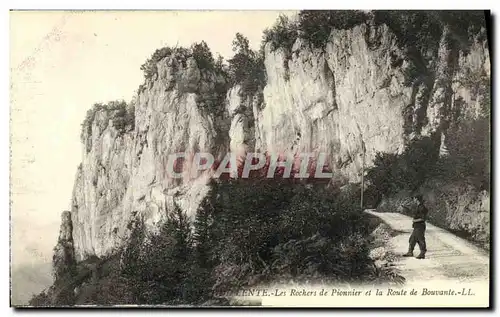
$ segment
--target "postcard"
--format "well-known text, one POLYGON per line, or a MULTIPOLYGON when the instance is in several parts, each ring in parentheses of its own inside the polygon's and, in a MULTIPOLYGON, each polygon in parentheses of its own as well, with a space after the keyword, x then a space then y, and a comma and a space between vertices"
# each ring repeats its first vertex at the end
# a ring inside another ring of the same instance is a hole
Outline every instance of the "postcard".
POLYGON ((369 308, 490 307, 491 70, 490 55, 491 21, 489 11, 316 10, 285 11, 10 11, 11 273, 11 307, 300 307, 369 308))

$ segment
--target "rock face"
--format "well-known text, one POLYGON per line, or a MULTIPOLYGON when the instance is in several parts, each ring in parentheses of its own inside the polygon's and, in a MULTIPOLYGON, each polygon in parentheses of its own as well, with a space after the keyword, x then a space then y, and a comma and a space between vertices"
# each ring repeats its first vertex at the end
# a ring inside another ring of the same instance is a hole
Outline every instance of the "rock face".
POLYGON ((174 56, 158 62, 158 74, 155 79, 147 82, 145 90, 138 94, 135 104, 135 129, 127 133, 119 133, 111 123, 113 112, 99 111, 91 123, 90 135, 84 136, 86 149, 91 144, 89 151, 84 151, 82 166, 78 171, 73 192, 73 215, 75 247, 79 260, 93 254, 100 256, 119 246, 127 234, 127 225, 132 215, 140 215, 150 227, 165 216, 167 206, 172 205, 174 196, 179 197, 178 204, 192 214, 207 190, 203 179, 174 179, 168 175, 168 154, 181 152, 190 155, 197 152, 226 153, 228 127, 224 129, 224 115, 204 111, 199 96, 214 89, 214 85, 224 79, 216 78, 214 74, 201 72, 193 59, 187 59, 185 66, 177 61, 178 57, 174 56))
POLYGON ((74 246, 73 241, 73 227, 71 217, 71 213, 68 211, 63 211, 61 218, 61 224, 60 233, 57 245, 54 249, 53 262, 53 267, 54 279, 57 280, 69 274, 73 274, 76 269, 76 263, 74 246))
POLYGON ((264 90, 265 108, 257 115, 260 140, 260 147, 268 149, 285 150, 292 148, 302 151, 313 151, 326 152, 331 159, 330 163, 337 175, 352 182, 359 179, 362 165, 363 141, 366 146, 366 160, 370 163, 377 151, 396 152, 404 145, 404 122, 402 111, 406 105, 410 104, 412 90, 402 85, 404 78, 402 68, 391 67, 391 54, 401 54, 394 37, 385 27, 374 30, 379 37, 380 45, 377 49, 371 48, 365 37, 368 26, 362 25, 350 30, 334 30, 325 51, 310 49, 308 44, 300 40, 294 44, 292 58, 288 63, 290 80, 285 80, 284 53, 280 51, 266 54, 266 68, 268 76, 268 83, 264 90))
POLYGON ((459 183, 444 184, 436 181, 430 181, 423 187, 424 197, 429 208, 431 220, 436 224, 442 227, 449 228, 455 231, 470 234, 472 239, 484 248, 489 249, 490 245, 490 197, 486 190, 479 191, 470 185, 459 183))
POLYGON ((207 177, 175 179, 168 174, 168 159, 170 154, 178 152, 210 152, 220 159, 228 151, 310 152, 314 151, 326 153, 336 181, 356 183, 360 179, 364 150, 366 165, 370 166, 377 152, 399 153, 410 139, 437 134, 444 141, 449 126, 459 117, 477 117, 481 107, 481 95, 472 78, 490 77, 490 64, 486 40, 475 39, 467 52, 446 45, 446 30, 436 54, 432 55, 426 67, 434 69, 435 76, 419 84, 409 85, 405 83, 408 53, 398 45, 396 35, 384 24, 364 23, 349 29, 332 31, 325 49, 314 49, 305 40, 297 39, 290 55, 282 49, 272 51, 269 45, 265 46, 265 67, 268 83, 254 95, 242 97, 241 86, 229 87, 219 99, 206 97, 226 83, 215 72, 202 69, 192 57, 184 61, 174 54, 159 61, 156 75, 146 81, 133 102, 135 118, 134 129, 125 133, 112 125, 114 112, 98 110, 84 136, 84 152, 81 165, 76 176, 71 214, 75 252, 79 260, 94 254, 101 256, 118 248, 127 236, 127 224, 133 216, 141 216, 151 228, 162 218, 174 200, 192 216, 207 191, 207 177))

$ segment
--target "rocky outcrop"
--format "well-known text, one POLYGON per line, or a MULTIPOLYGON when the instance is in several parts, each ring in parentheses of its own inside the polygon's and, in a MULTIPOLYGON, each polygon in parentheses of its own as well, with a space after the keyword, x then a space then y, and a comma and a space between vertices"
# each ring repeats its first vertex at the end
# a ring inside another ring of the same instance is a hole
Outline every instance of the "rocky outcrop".
POLYGON ((219 160, 227 151, 294 152, 322 152, 328 154, 328 164, 332 167, 335 180, 342 183, 359 181, 364 155, 366 166, 370 166, 377 152, 400 153, 411 138, 437 134, 444 142, 448 127, 466 116, 473 118, 481 111, 482 95, 475 79, 489 79, 490 68, 487 44, 484 39, 475 38, 467 51, 448 45, 446 38, 448 31, 444 31, 437 51, 428 53, 426 68, 433 74, 414 84, 408 84, 409 54, 388 26, 368 21, 344 30, 333 29, 325 49, 317 49, 301 38, 294 42, 291 54, 283 49, 273 50, 266 44, 264 62, 267 82, 263 88, 250 95, 244 93, 241 86, 228 87, 225 78, 212 69, 203 68, 194 58, 185 58, 179 49, 157 62, 155 74, 148 78, 132 102, 135 117, 133 130, 124 132, 113 124, 115 112, 102 110, 97 112, 84 131, 84 148, 81 167, 77 173, 73 194, 72 217, 74 246, 77 258, 82 259, 93 254, 101 256, 120 246, 128 234, 127 225, 134 216, 141 216, 150 229, 162 219, 174 201, 192 216, 207 191, 207 176, 189 177, 187 168, 181 180, 169 176, 168 158, 171 153, 186 152, 188 157, 198 152, 210 152, 219 160))
POLYGON ((404 138, 402 110, 411 101, 411 89, 403 86, 404 77, 402 68, 391 67, 391 54, 402 54, 396 45, 395 36, 382 27, 373 32, 379 32, 380 46, 376 49, 371 48, 365 37, 368 26, 362 25, 350 30, 334 30, 325 51, 313 49, 304 41, 299 39, 294 45, 292 57, 288 62, 288 71, 283 65, 286 54, 280 50, 272 53, 267 47, 266 62, 268 81, 264 91, 265 108, 256 114, 260 141, 259 148, 277 151, 293 150, 305 152, 317 151, 327 153, 336 176, 351 181, 359 181, 362 164, 363 141, 366 145, 366 160, 370 163, 377 151, 396 152, 404 145, 404 138))
POLYGON ((119 246, 127 235, 127 225, 133 216, 139 215, 145 219, 147 226, 152 227, 166 215, 167 208, 173 204, 174 197, 178 197, 177 203, 192 215, 206 191, 204 179, 193 179, 186 174, 184 179, 174 179, 168 173, 168 154, 183 152, 189 157, 196 152, 205 152, 226 154, 228 142, 228 129, 223 109, 214 109, 206 110, 203 97, 215 88, 216 84, 224 79, 216 77, 214 73, 201 71, 193 59, 182 60, 182 56, 174 55, 158 63, 158 74, 154 79, 147 81, 144 90, 139 93, 135 102, 135 129, 127 133, 121 133, 111 124, 113 113, 106 111, 99 111, 91 123, 90 133, 84 137, 91 145, 90 151, 84 151, 81 167, 78 171, 73 192, 73 215, 75 247, 79 260, 93 254, 100 256, 119 246))
POLYGON ((76 262, 73 238, 73 226, 71 218, 71 213, 68 211, 63 211, 61 218, 61 224, 58 242, 54 248, 53 261, 53 270, 54 280, 58 281, 59 280, 75 274, 76 270, 76 262))

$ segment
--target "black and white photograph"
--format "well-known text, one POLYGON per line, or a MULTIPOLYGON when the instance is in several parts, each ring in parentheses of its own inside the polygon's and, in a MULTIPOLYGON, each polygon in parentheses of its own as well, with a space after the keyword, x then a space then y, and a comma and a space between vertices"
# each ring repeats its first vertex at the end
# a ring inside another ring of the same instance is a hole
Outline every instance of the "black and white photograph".
POLYGON ((153 308, 264 307, 397 308, 491 308, 491 153, 492 99, 491 94, 492 16, 489 10, 63 10, 18 10, 9 11, 10 99, 10 306, 16 308, 71 307, 153 308))

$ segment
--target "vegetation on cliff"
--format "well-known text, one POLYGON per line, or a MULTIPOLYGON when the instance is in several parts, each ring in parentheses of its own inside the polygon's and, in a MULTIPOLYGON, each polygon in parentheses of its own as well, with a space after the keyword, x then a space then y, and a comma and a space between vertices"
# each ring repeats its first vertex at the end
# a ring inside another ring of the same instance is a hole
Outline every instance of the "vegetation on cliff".
POLYGON ((101 103, 96 103, 92 108, 88 110, 82 124, 82 128, 80 137, 82 142, 87 145, 87 152, 90 151, 92 144, 92 127, 98 113, 102 113, 105 119, 101 128, 101 133, 107 126, 110 119, 113 126, 120 135, 133 130, 135 127, 135 107, 132 105, 128 105, 124 100, 119 100, 117 101, 111 101, 105 104, 101 103))
POLYGON ((140 69, 143 71, 145 82, 139 88, 139 92, 144 91, 148 82, 156 79, 158 75, 158 63, 167 58, 175 60, 170 66, 174 71, 181 67, 187 67, 187 61, 191 58, 195 60, 197 68, 202 72, 214 74, 217 76, 227 77, 227 72, 221 56, 214 58, 213 54, 205 41, 193 43, 190 47, 173 47, 167 46, 156 50, 149 59, 147 59, 140 69))
MULTIPOLYGON (((407 79, 405 83, 409 86, 421 83, 433 75, 433 69, 429 67, 430 63, 436 59, 441 39, 446 29, 446 44, 451 48, 468 53, 474 40, 482 40, 486 39, 485 16, 484 11, 421 11, 417 10, 409 11, 390 11, 378 10, 374 11, 350 10, 302 10, 295 21, 291 21, 287 16, 280 16, 272 27, 264 31, 263 44, 270 43, 271 52, 282 48, 286 55, 284 63, 287 69, 288 60, 292 57, 291 50, 294 43, 299 38, 310 44, 312 48, 325 50, 333 30, 341 30, 350 29, 358 25, 366 24, 368 29, 374 26, 387 25, 396 36, 398 45, 405 51, 408 66, 405 70, 407 79)), ((367 43, 373 46, 377 43, 367 43)))
MULTIPOLYGON (((224 99, 229 88, 239 84, 241 88, 240 93, 243 98, 247 98, 257 93, 259 89, 263 89, 265 82, 265 78, 264 57, 262 52, 258 52, 251 49, 247 38, 240 33, 236 33, 235 38, 232 43, 234 56, 226 62, 223 57, 218 55, 215 59, 212 53, 206 42, 194 43, 190 48, 176 47, 166 47, 156 50, 152 56, 141 67, 146 81, 155 79, 158 74, 158 63, 165 58, 173 58, 180 64, 185 66, 188 59, 192 57, 196 62, 197 67, 202 73, 213 74, 216 76, 214 83, 215 87, 209 91, 197 91, 197 102, 201 108, 215 114, 224 105, 224 99)), ((145 82, 139 88, 140 93, 147 87, 145 82)), ((175 64, 171 66, 175 68, 175 64)))
POLYGON ((475 120, 462 120, 451 126, 446 133, 447 154, 439 156, 439 139, 427 137, 411 142, 402 154, 378 153, 374 161, 374 166, 367 170, 367 181, 371 184, 368 190, 372 195, 377 197, 376 202, 386 199, 380 210, 394 212, 399 210, 398 197, 403 194, 403 199, 414 193, 420 192, 425 194, 430 192, 427 203, 430 211, 430 220, 439 226, 460 232, 465 237, 479 243, 485 248, 489 248, 489 204, 485 205, 482 201, 484 196, 490 192, 491 171, 490 166, 490 117, 487 113, 475 120))
POLYGON ((240 33, 237 33, 232 43, 234 55, 232 58, 228 60, 228 69, 232 85, 241 85, 241 91, 242 97, 248 97, 256 93, 259 89, 263 89, 265 84, 266 78, 264 63, 264 56, 261 52, 257 52, 250 49, 249 40, 240 33))
POLYGON ((298 18, 292 22, 287 16, 280 16, 272 27, 264 31, 263 43, 271 43, 273 51, 279 48, 291 49, 295 41, 299 38, 306 40, 315 48, 324 49, 330 39, 331 31, 350 29, 361 24, 367 24, 373 20, 374 25, 386 24, 396 35, 399 43, 402 47, 408 48, 415 47, 423 56, 430 48, 435 53, 444 29, 449 28, 451 32, 448 39, 450 43, 457 41, 461 49, 467 50, 478 34, 485 36, 485 18, 484 11, 425 11, 413 10, 409 11, 393 10, 377 10, 373 11, 351 10, 303 10, 298 14, 298 18))

